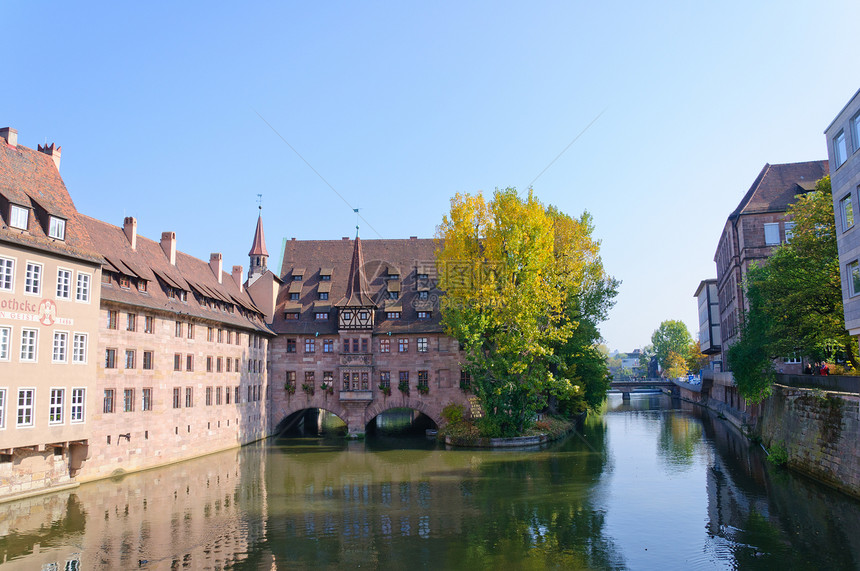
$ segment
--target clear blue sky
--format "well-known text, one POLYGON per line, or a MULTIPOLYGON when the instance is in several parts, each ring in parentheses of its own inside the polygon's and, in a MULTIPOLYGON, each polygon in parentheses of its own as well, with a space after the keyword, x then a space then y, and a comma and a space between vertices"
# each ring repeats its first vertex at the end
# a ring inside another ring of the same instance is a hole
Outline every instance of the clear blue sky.
POLYGON ((257 115, 264 117, 351 205, 363 208, 362 236, 432 237, 452 194, 513 186, 523 190, 600 112, 604 113, 533 185, 539 199, 575 216, 586 209, 593 215, 607 270, 623 282, 615 309, 601 329, 609 347, 625 351, 645 345, 662 319, 681 319, 697 330, 694 290, 701 279, 716 276, 713 255, 724 222, 764 164, 827 158, 823 130, 860 86, 857 26, 860 3, 854 2, 424 2, 179 3, 156 2, 85 4, 50 2, 0 4, 3 38, 0 125, 18 128, 20 144, 33 147, 46 141, 63 145, 62 174, 80 212, 120 225, 125 215, 137 216, 142 235, 158 240, 162 231, 176 231, 179 249, 207 260, 210 252, 223 252, 226 265, 246 265, 257 215, 256 195, 262 192, 268 245, 275 267, 282 238, 331 239, 354 234, 355 214, 257 115))

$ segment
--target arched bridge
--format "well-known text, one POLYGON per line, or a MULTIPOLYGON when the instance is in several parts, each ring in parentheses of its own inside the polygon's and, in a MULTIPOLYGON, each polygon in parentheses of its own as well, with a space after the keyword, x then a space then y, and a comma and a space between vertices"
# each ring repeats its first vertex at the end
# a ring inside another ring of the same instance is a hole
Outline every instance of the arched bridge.
POLYGON ((637 381, 612 381, 610 384, 610 390, 616 390, 622 393, 622 400, 630 400, 630 393, 638 389, 673 389, 677 386, 671 380, 659 378, 648 378, 637 381))

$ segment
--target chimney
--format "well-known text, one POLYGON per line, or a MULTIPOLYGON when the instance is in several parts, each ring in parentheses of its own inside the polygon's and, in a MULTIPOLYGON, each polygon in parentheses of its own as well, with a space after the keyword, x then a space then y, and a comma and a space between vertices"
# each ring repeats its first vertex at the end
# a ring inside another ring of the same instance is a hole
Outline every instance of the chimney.
POLYGON ((133 217, 126 217, 124 220, 123 230, 128 240, 132 250, 136 250, 137 220, 133 217))
POLYGON ((222 282, 222 253, 212 253, 210 256, 210 260, 209 265, 215 275, 220 285, 222 282))
POLYGON ((49 145, 38 145, 38 151, 39 151, 52 157, 52 158, 56 167, 58 171, 60 167, 61 151, 61 147, 52 143, 49 145))
POLYGON ((163 232, 162 235, 160 244, 171 265, 175 266, 176 260, 176 236, 175 232, 163 232))
POLYGON ((9 127, 4 128, 0 129, 0 137, 6 140, 7 144, 13 148, 17 148, 17 137, 18 133, 16 129, 9 127))
POLYGON ((243 274, 243 267, 240 265, 233 265, 232 268, 232 276, 235 283, 240 293, 244 291, 243 288, 242 278, 243 274))

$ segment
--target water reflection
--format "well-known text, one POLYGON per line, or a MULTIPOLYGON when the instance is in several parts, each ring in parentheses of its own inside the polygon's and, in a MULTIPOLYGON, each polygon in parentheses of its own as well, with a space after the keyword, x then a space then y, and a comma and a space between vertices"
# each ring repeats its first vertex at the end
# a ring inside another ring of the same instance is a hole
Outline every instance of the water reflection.
POLYGON ((772 569, 857 568, 860 549, 860 512, 856 501, 764 463, 761 451, 722 421, 689 404, 657 395, 634 396, 628 404, 611 397, 602 416, 590 416, 579 433, 546 449, 532 452, 443 449, 421 435, 410 439, 372 438, 365 442, 317 438, 288 438, 202 458, 190 462, 81 486, 73 491, 0 505, 0 569, 61 569, 79 560, 81 569, 150 569, 201 568, 221 569, 398 568, 438 566, 447 569, 500 567, 593 569, 692 568, 772 569))

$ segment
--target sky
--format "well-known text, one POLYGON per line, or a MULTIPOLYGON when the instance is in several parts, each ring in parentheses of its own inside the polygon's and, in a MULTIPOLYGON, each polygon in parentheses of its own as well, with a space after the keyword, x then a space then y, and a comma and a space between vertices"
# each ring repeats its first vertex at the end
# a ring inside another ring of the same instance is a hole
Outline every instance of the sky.
POLYGON ((765 164, 827 159, 824 130, 860 86, 856 25, 860 3, 852 2, 424 2, 0 3, 5 48, 1 56, 0 125, 18 129, 19 144, 30 147, 53 142, 62 146, 61 173, 79 212, 120 226, 125 216, 137 217, 139 234, 158 241, 163 231, 176 231, 178 249, 208 261, 211 252, 223 252, 225 266, 247 266, 261 195, 270 267, 278 269, 283 239, 334 239, 353 235, 358 221, 362 238, 432 238, 455 193, 492 193, 495 188, 533 189, 538 199, 576 217, 585 210, 592 214, 605 268, 622 283, 614 306, 600 330, 609 349, 626 351, 645 346, 662 320, 682 319, 694 336, 698 329, 695 290, 701 280, 715 277, 714 252, 725 221, 765 164))

